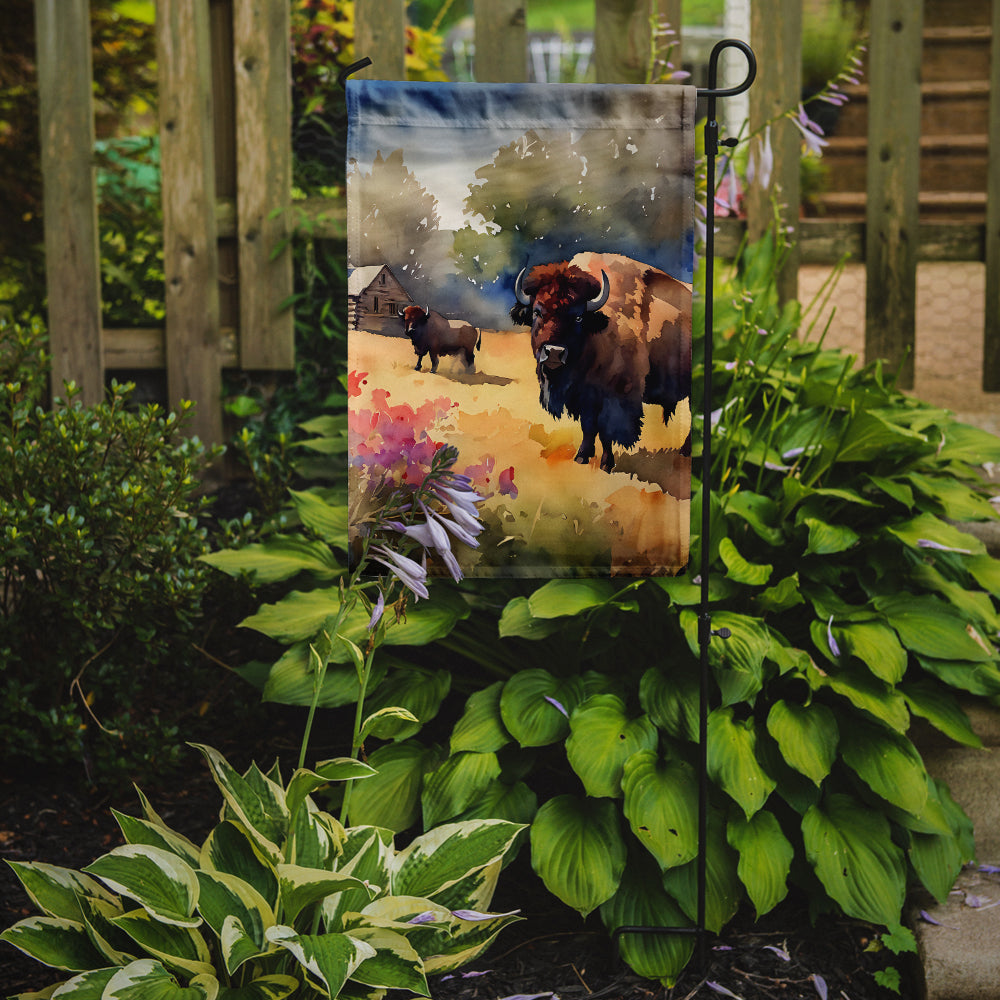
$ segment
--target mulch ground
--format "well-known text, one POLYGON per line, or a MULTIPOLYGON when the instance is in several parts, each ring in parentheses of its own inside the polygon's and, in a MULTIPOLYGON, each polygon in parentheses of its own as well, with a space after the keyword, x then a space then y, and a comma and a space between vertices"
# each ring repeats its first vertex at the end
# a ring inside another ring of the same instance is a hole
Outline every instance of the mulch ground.
MULTIPOLYGON (((866 950, 873 941, 872 929, 858 922, 825 918, 813 927, 801 902, 789 901, 756 925, 749 914, 740 914, 720 937, 705 939, 705 968, 689 967, 672 990, 636 976, 618 958, 595 916, 584 922, 546 893, 523 855, 503 873, 494 906, 499 911, 519 908, 526 919, 502 932, 492 948, 470 967, 448 978, 431 977, 434 1000, 494 1000, 511 997, 635 1000, 687 1000, 733 996, 748 1000, 786 1000, 827 997, 831 1000, 888 1000, 892 995, 874 983, 874 972, 894 964, 903 974, 902 997, 919 994, 903 963, 884 952, 866 950)), ((7 775, 0 779, 0 859, 36 860, 78 869, 123 841, 110 808, 139 815, 135 793, 123 791, 110 796, 87 788, 72 776, 7 775)), ((147 793, 165 822, 198 841, 216 821, 220 799, 199 755, 192 754, 192 766, 147 793)), ((0 944, 0 995, 40 989, 62 978, 8 945, 0 944)), ((9 867, 0 864, 0 927, 6 927, 34 912, 9 867)), ((219 743, 236 765, 244 756, 239 745, 219 743)), ((291 747, 291 733, 276 740, 291 747)))

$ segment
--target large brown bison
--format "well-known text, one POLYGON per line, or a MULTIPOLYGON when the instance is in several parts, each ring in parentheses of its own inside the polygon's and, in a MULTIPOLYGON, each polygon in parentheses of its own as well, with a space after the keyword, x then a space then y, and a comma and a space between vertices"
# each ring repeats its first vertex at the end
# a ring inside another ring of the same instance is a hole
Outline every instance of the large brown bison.
MULTIPOLYGON (((580 422, 584 438, 574 460, 585 465, 595 454, 595 440, 599 438, 603 449, 599 467, 609 473, 615 466, 612 444, 631 449, 640 438, 644 402, 661 405, 665 424, 680 401, 690 395, 691 365, 691 286, 657 269, 620 255, 586 252, 562 262, 541 265, 521 271, 514 284, 517 303, 510 311, 515 323, 529 325, 542 406, 557 418, 565 412, 580 422)), ((690 434, 681 451, 690 455, 690 434)))
POLYGON ((474 367, 474 351, 481 346, 481 336, 473 325, 464 320, 449 320, 441 314, 426 307, 410 306, 397 312, 403 318, 404 333, 412 342, 417 358, 415 369, 420 372, 424 356, 430 354, 432 373, 437 371, 440 356, 462 354, 467 369, 474 367))

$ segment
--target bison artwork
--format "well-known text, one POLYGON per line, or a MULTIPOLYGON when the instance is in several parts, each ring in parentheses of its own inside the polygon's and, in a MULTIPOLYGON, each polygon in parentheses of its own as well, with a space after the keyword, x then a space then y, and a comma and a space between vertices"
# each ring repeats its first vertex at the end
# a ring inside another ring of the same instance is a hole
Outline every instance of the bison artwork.
POLYGON ((462 354, 466 368, 472 369, 474 365, 474 351, 481 346, 481 336, 475 327, 464 320, 450 320, 428 307, 410 306, 397 312, 402 317, 405 334, 411 341, 418 360, 414 370, 420 371, 424 356, 430 354, 432 374, 437 371, 440 356, 462 354))
MULTIPOLYGON (((613 444, 629 450, 640 440, 644 402, 661 405, 665 424, 691 389, 691 286, 657 269, 617 254, 580 253, 568 261, 540 265, 521 271, 514 284, 517 303, 510 311, 514 322, 531 326, 531 345, 536 363, 541 405, 555 417, 567 413, 580 422, 584 438, 574 459, 584 465, 594 456, 596 438, 603 448, 599 468, 610 473, 615 466, 613 444)), ((690 455, 690 434, 681 452, 690 455)))

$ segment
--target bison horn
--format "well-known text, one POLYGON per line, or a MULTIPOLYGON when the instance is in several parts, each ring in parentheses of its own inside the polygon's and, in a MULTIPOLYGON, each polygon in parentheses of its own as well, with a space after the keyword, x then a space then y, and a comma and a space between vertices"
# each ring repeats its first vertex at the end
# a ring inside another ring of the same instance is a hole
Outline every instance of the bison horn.
POLYGON ((531 305, 530 299, 523 290, 523 279, 527 268, 522 268, 517 277, 515 282, 514 291, 518 302, 522 305, 527 306, 531 305))
POLYGON ((587 312, 593 312, 602 308, 606 303, 608 299, 610 291, 610 286, 608 277, 605 271, 602 270, 602 288, 599 294, 595 298, 588 300, 586 308, 587 312))
POLYGON ((397 316, 402 317, 404 317, 405 313, 405 312, 404 308, 397 308, 397 316))

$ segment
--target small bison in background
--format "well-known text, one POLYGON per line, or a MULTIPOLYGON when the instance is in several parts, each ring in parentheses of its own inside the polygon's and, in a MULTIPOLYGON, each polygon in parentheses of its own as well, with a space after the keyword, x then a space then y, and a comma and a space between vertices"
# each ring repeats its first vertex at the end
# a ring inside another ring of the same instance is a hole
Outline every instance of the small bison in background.
MULTIPOLYGON (((515 282, 516 305, 510 310, 514 322, 530 326, 542 407, 557 418, 565 412, 580 422, 584 437, 574 461, 586 465, 595 454, 595 440, 599 438, 603 449, 599 468, 610 473, 615 465, 612 444, 631 449, 640 438, 644 403, 660 404, 666 424, 680 401, 690 395, 691 367, 691 286, 657 269, 620 255, 584 252, 567 261, 522 269, 515 282)), ((681 451, 690 455, 690 433, 681 451)))
POLYGON ((439 359, 442 356, 462 354, 466 369, 474 369, 474 351, 481 346, 481 336, 475 327, 464 320, 449 320, 441 314, 426 307, 410 306, 397 312, 403 318, 404 333, 411 341, 418 360, 414 370, 420 371, 424 356, 430 354, 432 374, 437 371, 439 359))

